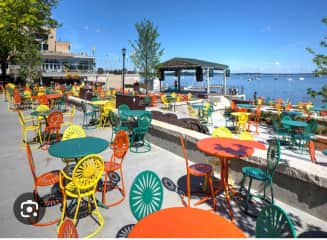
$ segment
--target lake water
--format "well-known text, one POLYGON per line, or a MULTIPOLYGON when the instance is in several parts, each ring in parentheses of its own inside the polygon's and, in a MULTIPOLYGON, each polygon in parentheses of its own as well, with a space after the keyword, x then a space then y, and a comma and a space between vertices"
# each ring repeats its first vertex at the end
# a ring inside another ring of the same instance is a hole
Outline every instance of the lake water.
MULTIPOLYGON (((261 74, 256 76, 248 74, 232 74, 227 80, 227 89, 237 87, 241 93, 242 86, 247 99, 253 99, 253 95, 256 90, 258 98, 260 95, 266 99, 268 98, 273 99, 281 98, 285 100, 289 99, 293 105, 300 101, 305 102, 310 101, 319 106, 323 105, 320 96, 313 98, 307 94, 307 89, 311 88, 314 90, 319 91, 323 85, 327 85, 327 76, 319 77, 315 77, 311 74, 261 74)), ((181 77, 181 87, 194 86, 201 86, 206 87, 208 81, 196 82, 194 76, 186 75, 181 77)), ((209 81, 213 84, 223 84, 223 76, 219 74, 213 76, 209 81)), ((168 86, 173 87, 175 77, 166 75, 163 84, 166 88, 168 86)))

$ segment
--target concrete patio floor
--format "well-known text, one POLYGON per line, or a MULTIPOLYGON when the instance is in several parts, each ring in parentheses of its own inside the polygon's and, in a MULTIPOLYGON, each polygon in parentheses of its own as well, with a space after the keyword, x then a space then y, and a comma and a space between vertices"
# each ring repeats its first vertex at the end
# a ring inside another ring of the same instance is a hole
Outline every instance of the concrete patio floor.
MULTIPOLYGON (((6 103, 1 98, 0 103, 0 124, 2 132, 0 140, 0 152, 1 156, 0 165, 1 170, 0 183, 1 190, 0 211, 1 224, 0 227, 0 237, 57 237, 57 225, 42 227, 36 227, 20 223, 15 217, 13 211, 13 204, 16 198, 23 193, 33 191, 33 181, 26 156, 25 150, 19 148, 21 137, 21 130, 16 112, 8 112, 6 103)), ((185 160, 177 155, 167 151, 158 146, 152 145, 152 150, 147 153, 137 154, 128 152, 123 163, 124 169, 124 176, 127 195, 124 201, 120 204, 109 209, 100 209, 105 221, 103 229, 95 237, 115 237, 119 229, 128 224, 136 222, 130 210, 128 200, 130 186, 137 174, 144 170, 151 170, 157 173, 160 178, 166 177, 172 180, 179 189, 185 189, 185 160)), ((280 206, 289 214, 296 228, 297 236, 309 232, 327 232, 327 223, 321 220, 277 200, 276 204, 280 206)), ((250 237, 254 237, 255 223, 255 218, 244 214, 242 201, 233 197, 232 204, 236 224, 250 237)), ((40 149, 34 149, 32 150, 38 174, 55 169, 61 169, 65 166, 62 161, 49 155, 48 152, 40 149)), ((164 198, 162 208, 177 207, 182 207, 180 195, 175 191, 171 191, 164 187, 164 198)), ((90 217, 80 220, 78 227, 78 231, 81 238, 97 227, 97 225, 90 217)), ((100 137, 109 140, 111 136, 111 128, 93 129, 86 130, 87 135, 100 137)), ((42 221, 51 220, 60 217, 60 205, 47 208, 46 215, 42 221)), ((218 196, 217 207, 217 213, 228 218, 225 201, 222 196, 218 196)), ((77 110, 74 122, 80 125, 82 121, 82 113, 77 110)), ((111 155, 111 150, 108 149, 100 154, 107 161, 111 155)), ((210 209, 210 202, 198 206, 197 208, 210 209)), ((106 199, 113 199, 118 196, 113 193, 109 192, 106 199)), ((49 192, 49 188, 40 188, 41 196, 45 193, 49 192)), ((196 201, 198 198, 194 195, 192 202, 196 201)), ((194 179, 196 184, 202 179, 194 179)), ((98 199, 101 199, 101 194, 97 193, 98 199)), ((257 207, 261 205, 259 203, 253 205, 257 207)))

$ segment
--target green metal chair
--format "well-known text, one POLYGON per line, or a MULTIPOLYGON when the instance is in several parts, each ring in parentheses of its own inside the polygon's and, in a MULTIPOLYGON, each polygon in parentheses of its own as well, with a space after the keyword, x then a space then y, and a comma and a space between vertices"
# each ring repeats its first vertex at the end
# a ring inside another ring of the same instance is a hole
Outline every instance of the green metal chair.
POLYGON ((211 124, 213 123, 212 119, 212 115, 214 108, 213 110, 213 105, 209 103, 207 103, 204 108, 203 110, 203 114, 202 117, 201 122, 203 122, 207 124, 211 124))
POLYGON ((276 139, 284 142, 288 142, 290 140, 291 136, 289 129, 283 127, 278 124, 276 119, 274 118, 272 118, 272 123, 273 129, 275 132, 276 139))
POLYGON ((145 96, 144 99, 143 103, 145 104, 143 105, 149 105, 151 101, 151 100, 150 96, 145 96))
POLYGON ((149 152, 151 149, 151 144, 147 137, 148 130, 151 125, 152 118, 151 118, 150 114, 146 113, 139 117, 137 121, 137 127, 133 128, 131 137, 130 142, 131 142, 130 146, 130 150, 131 152, 140 153, 149 152))
POLYGON ((130 124, 128 116, 127 117, 124 113, 124 111, 129 110, 130 110, 129 106, 125 104, 121 104, 120 106, 119 104, 118 111, 118 115, 121 122, 122 126, 124 126, 128 127, 130 124))
POLYGON ((112 143, 114 136, 117 132, 122 130, 127 132, 129 131, 128 127, 124 126, 123 127, 120 123, 120 120, 116 117, 114 112, 113 111, 109 111, 109 121, 112 127, 112 133, 110 143, 112 143))
MULTIPOLYGON (((150 214, 161 209, 163 201, 163 189, 162 184, 160 178, 157 174, 150 170, 146 170, 137 175, 132 184, 129 195, 129 203, 131 211, 133 215, 138 221, 150 214)), ((127 238, 129 233, 135 225, 133 224, 129 224, 122 227, 117 233, 116 237, 122 237, 127 238)))
POLYGON ((296 234, 295 229, 291 220, 285 212, 278 206, 272 204, 265 207, 259 214, 256 221, 256 231, 255 233, 257 238, 295 238, 296 234))
POLYGON ((82 126, 83 128, 87 128, 92 127, 90 126, 96 127, 96 112, 92 111, 88 111, 86 105, 84 101, 82 101, 81 104, 81 108, 83 112, 84 116, 83 117, 83 122, 82 126))
POLYGON ((313 139, 318 128, 318 123, 316 120, 312 119, 311 119, 307 122, 307 126, 305 127, 303 132, 301 132, 293 134, 293 139, 294 145, 296 145, 303 154, 304 146, 308 146, 309 142, 309 141, 313 139))
POLYGON ((253 197, 257 197, 266 200, 266 188, 270 185, 271 195, 271 203, 274 204, 274 199, 272 181, 275 170, 279 164, 280 156, 280 145, 279 141, 275 140, 271 140, 268 147, 267 156, 267 165, 265 171, 259 168, 251 167, 250 166, 244 167, 242 169, 243 176, 239 192, 242 193, 243 188, 246 192, 245 207, 245 212, 249 211, 248 210, 248 206, 249 200, 253 197), (251 190, 252 182, 253 180, 264 181, 264 192, 263 196, 261 195, 252 195, 251 190), (249 179, 249 184, 247 189, 244 188, 244 183, 247 176, 249 179))

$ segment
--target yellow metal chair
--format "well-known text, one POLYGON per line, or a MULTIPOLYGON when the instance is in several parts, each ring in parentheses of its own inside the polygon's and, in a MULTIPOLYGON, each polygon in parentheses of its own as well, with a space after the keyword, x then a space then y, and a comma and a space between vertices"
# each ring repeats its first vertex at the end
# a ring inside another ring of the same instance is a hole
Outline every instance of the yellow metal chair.
POLYGON ((225 127, 217 127, 219 128, 215 128, 212 133, 212 136, 215 137, 230 138, 234 137, 233 136, 232 132, 227 128, 225 127))
POLYGON ((86 135, 85 131, 81 126, 77 125, 71 125, 65 130, 63 134, 62 141, 70 139, 77 138, 86 137, 86 135))
MULTIPOLYGON (((63 193, 63 205, 62 209, 61 222, 63 222, 66 214, 67 201, 67 197, 77 199, 77 204, 75 212, 73 218, 73 222, 75 225, 77 224, 81 203, 84 198, 88 198, 87 204, 88 210, 91 215, 94 213, 97 217, 97 222, 99 226, 97 229, 85 237, 87 238, 95 236, 102 228, 104 223, 104 219, 99 211, 97 203, 97 199, 95 197, 96 188, 97 184, 101 177, 104 170, 104 161, 102 157, 95 154, 91 154, 81 159, 75 166, 71 177, 66 174, 62 169, 60 172, 60 187, 63 193), (66 185, 63 185, 65 181, 66 185)), ((92 216, 93 220, 95 218, 92 216)))
POLYGON ((114 111, 115 108, 115 104, 113 100, 108 100, 104 105, 100 114, 99 128, 100 127, 105 127, 107 122, 108 124, 109 122, 109 113, 110 111, 114 111))
POLYGON ((162 109, 167 109, 168 111, 169 107, 169 101, 167 100, 167 96, 166 95, 162 95, 161 98, 162 105, 162 109))
POLYGON ((194 118, 198 118, 198 111, 194 109, 190 103, 188 103, 188 112, 190 116, 194 118))
POLYGON ((63 113, 64 121, 62 124, 62 126, 69 126, 73 125, 74 115, 75 117, 76 108, 73 104, 71 107, 71 110, 67 112, 65 112, 63 113))
MULTIPOLYGON (((50 109, 48 105, 40 104, 36 109, 36 111, 41 112, 43 112, 50 111, 50 109)), ((37 117, 39 125, 41 126, 42 124, 46 125, 46 123, 44 117, 40 116, 37 117)))
POLYGON ((35 122, 33 118, 25 118, 22 112, 20 111, 18 111, 19 120, 22 128, 22 139, 21 148, 25 148, 25 144, 28 143, 27 138, 27 132, 35 132, 35 136, 38 136, 40 142, 42 145, 41 129, 39 124, 35 122))
POLYGON ((236 126, 237 124, 237 128, 239 132, 242 132, 246 130, 246 125, 248 121, 248 116, 246 112, 245 112, 243 113, 242 113, 238 116, 236 126))

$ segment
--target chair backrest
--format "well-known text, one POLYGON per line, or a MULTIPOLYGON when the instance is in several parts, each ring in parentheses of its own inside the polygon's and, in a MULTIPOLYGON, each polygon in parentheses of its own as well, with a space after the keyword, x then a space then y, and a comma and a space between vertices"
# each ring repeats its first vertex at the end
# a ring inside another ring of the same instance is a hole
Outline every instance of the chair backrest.
POLYGON ((128 150, 129 144, 129 137, 127 132, 122 130, 116 133, 113 141, 111 145, 112 150, 113 148, 113 153, 111 159, 111 161, 118 162, 118 161, 121 163, 126 154, 128 150))
POLYGON ((49 111, 50 110, 48 105, 42 104, 40 104, 36 109, 36 111, 41 112, 49 111))
POLYGON ((148 129, 151 125, 152 120, 151 115, 152 114, 146 113, 145 113, 139 117, 138 120, 138 127, 140 128, 144 128, 148 129))
POLYGON ((128 105, 124 104, 120 104, 122 105, 119 105, 118 110, 118 115, 121 120, 128 120, 128 116, 125 115, 124 112, 125 111, 130 109, 128 105))
POLYGON ((48 105, 49 104, 48 97, 47 99, 46 95, 42 95, 38 97, 38 100, 40 104, 48 105))
POLYGON ((99 155, 93 154, 91 154, 84 157, 80 160, 79 161, 74 168, 72 175, 72 180, 78 189, 80 189, 84 190, 89 189, 90 191, 95 190, 96 187, 98 182, 101 177, 104 170, 104 162, 103 158, 99 155))
POLYGON ((59 111, 52 111, 48 116, 47 120, 48 126, 57 128, 61 128, 60 127, 63 122, 63 114, 59 111))
POLYGON ((315 134, 318 128, 318 124, 317 120, 313 119, 311 119, 306 123, 309 125, 310 133, 315 134))
POLYGON ((241 113, 238 118, 238 123, 241 125, 245 124, 246 122, 247 124, 248 119, 248 115, 245 113, 241 113))
POLYGON ((35 183, 37 179, 36 173, 35 166, 35 165, 31 149, 29 144, 25 144, 26 151, 27 157, 29 164, 30 169, 34 180, 35 183))
POLYGON ((151 100, 150 96, 145 96, 144 99, 143 103, 144 101, 144 104, 149 104, 151 100))
POLYGON ((87 111, 87 109, 86 105, 84 101, 81 101, 81 108, 84 113, 88 112, 87 111))
POLYGON ((315 147, 315 146, 314 142, 315 141, 311 140, 309 142, 309 150, 310 158, 313 163, 316 163, 315 147))
POLYGON ((240 133, 239 138, 241 140, 254 140, 254 138, 252 134, 248 132, 244 131, 240 133))
POLYGON ((113 100, 109 100, 104 104, 103 111, 105 114, 109 114, 109 111, 113 111, 115 108, 114 102, 113 100))
POLYGON ((279 207, 275 205, 269 205, 262 209, 257 218, 256 223, 256 238, 282 238, 289 237, 293 238, 297 236, 296 235, 294 227, 292 222, 288 216, 284 211, 284 210, 279 207))
POLYGON ((66 140, 76 138, 86 137, 86 135, 85 131, 81 126, 77 125, 71 125, 64 131, 62 139, 63 141, 66 140))
POLYGON ((142 172, 136 176, 131 186, 129 197, 129 202, 132 213, 137 220, 139 220, 148 215, 160 209, 162 205, 163 201, 163 189, 160 178, 157 174, 152 171, 147 170, 142 172))
POLYGON ((58 238, 79 238, 77 230, 72 220, 68 218, 66 218, 60 225, 58 229, 58 238))
POLYGON ((109 119, 111 126, 115 127, 115 126, 119 125, 119 121, 116 117, 114 112, 113 111, 109 111, 109 119))
POLYGON ((212 133, 212 136, 215 137, 231 138, 233 137, 233 134, 232 133, 228 128, 224 127, 217 127, 219 128, 215 128, 212 133))
POLYGON ((267 152, 267 162, 266 173, 270 176, 272 177, 274 173, 274 172, 278 165, 280 160, 280 143, 275 138, 274 140, 270 140, 269 145, 267 152))

